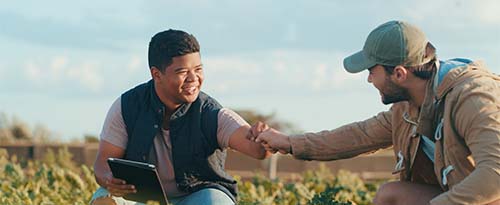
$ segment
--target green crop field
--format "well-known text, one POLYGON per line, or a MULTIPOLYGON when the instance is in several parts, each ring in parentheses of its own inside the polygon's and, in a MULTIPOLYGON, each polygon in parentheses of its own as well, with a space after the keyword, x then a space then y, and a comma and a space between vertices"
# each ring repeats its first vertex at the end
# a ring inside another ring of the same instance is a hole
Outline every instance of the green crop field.
MULTIPOLYGON (((0 153, 0 204, 4 205, 37 204, 87 204, 93 192, 98 186, 94 179, 92 169, 86 166, 76 167, 71 162, 71 156, 65 149, 57 153, 49 153, 45 159, 38 161, 20 161, 14 156, 10 156, 6 153, 0 153)), ((306 172, 292 180, 285 181, 278 179, 272 180, 257 174, 250 180, 241 181, 238 176, 234 176, 239 182, 239 191, 238 204, 245 205, 256 205, 260 204, 271 205, 285 205, 308 204, 322 205, 333 204, 370 204, 380 183, 365 183, 357 176, 348 172, 340 171, 334 175, 325 166, 320 166, 317 170, 306 172)))

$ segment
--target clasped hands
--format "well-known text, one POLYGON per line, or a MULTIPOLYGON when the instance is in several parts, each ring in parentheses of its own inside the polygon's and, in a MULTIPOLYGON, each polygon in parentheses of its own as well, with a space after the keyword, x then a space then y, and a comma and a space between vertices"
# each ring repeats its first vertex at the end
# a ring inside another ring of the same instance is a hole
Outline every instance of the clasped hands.
POLYGON ((291 153, 291 144, 289 136, 286 135, 270 127, 266 124, 262 122, 258 122, 252 125, 247 135, 247 139, 259 143, 268 151, 272 153, 280 152, 282 154, 286 154, 291 153))

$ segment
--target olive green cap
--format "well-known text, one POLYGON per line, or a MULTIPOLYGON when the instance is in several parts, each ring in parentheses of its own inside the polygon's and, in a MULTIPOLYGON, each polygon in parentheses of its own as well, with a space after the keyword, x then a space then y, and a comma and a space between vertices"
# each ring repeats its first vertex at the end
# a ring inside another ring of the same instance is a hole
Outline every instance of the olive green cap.
POLYGON ((422 65, 430 61, 434 56, 425 57, 426 46, 428 41, 424 33, 418 28, 406 22, 400 21, 390 21, 375 28, 368 36, 362 50, 344 59, 343 63, 346 70, 351 73, 357 73, 370 68, 378 64, 382 65, 393 66, 401 65, 407 67, 422 65))

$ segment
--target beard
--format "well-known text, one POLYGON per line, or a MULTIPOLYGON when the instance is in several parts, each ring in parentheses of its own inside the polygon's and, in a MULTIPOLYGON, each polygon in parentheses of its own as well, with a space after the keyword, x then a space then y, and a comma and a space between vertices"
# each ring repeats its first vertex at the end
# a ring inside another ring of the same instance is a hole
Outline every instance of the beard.
POLYGON ((407 89, 404 88, 392 82, 390 79, 386 78, 385 83, 384 89, 382 90, 381 91, 383 104, 387 105, 393 103, 395 103, 403 101, 408 101, 409 99, 409 95, 407 89))

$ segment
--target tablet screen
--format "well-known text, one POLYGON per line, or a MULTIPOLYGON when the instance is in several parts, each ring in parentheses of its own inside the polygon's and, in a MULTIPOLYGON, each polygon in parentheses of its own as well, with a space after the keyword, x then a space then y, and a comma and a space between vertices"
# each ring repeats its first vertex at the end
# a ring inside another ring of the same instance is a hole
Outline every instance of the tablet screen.
POLYGON ((121 159, 115 158, 108 158, 107 161, 110 167, 114 177, 120 179, 125 180, 127 184, 131 184, 135 186, 137 192, 132 194, 128 194, 123 197, 124 199, 145 203, 150 200, 157 201, 161 204, 167 204, 166 200, 166 196, 161 186, 159 178, 156 169, 154 165, 145 163, 121 159))

